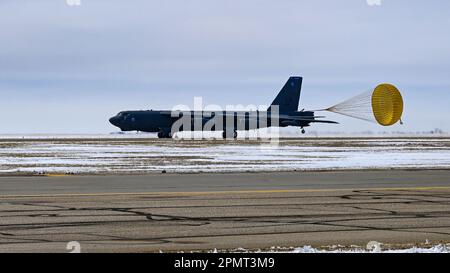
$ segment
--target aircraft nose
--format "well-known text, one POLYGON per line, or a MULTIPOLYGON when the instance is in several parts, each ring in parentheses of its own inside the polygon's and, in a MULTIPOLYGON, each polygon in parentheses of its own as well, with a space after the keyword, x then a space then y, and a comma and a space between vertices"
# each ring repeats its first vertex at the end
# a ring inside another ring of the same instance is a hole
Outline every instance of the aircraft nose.
POLYGON ((116 116, 112 117, 109 119, 109 121, 110 123, 115 126, 119 126, 119 118, 116 116))

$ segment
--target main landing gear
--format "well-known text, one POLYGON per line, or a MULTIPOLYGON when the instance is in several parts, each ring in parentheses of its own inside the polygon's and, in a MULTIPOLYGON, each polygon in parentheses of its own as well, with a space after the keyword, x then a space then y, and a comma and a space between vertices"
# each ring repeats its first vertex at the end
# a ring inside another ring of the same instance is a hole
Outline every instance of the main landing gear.
POLYGON ((222 136, 224 139, 233 137, 235 140, 237 137, 237 132, 235 131, 232 132, 224 131, 222 132, 222 136))
POLYGON ((302 126, 301 131, 302 132, 300 133, 305 134, 306 130, 305 132, 305 128, 304 130, 302 126))

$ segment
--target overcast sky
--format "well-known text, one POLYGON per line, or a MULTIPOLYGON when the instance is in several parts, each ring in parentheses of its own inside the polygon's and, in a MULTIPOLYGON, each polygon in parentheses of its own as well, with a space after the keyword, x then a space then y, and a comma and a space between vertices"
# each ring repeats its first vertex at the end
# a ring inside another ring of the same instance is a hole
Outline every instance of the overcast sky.
MULTIPOLYGON (((369 6, 365 0, 313 0, 309 1, 291 0, 162 0, 158 1, 142 0, 81 0, 81 6, 68 6, 65 0, 1 0, 0 8, 0 133, 106 133, 118 130, 108 123, 108 118, 121 110, 142 109, 169 109, 178 104, 193 105, 194 96, 202 96, 205 104, 217 104, 224 107, 228 104, 269 104, 290 75, 304 76, 300 108, 313 109, 326 107, 374 87, 380 82, 391 82, 403 91, 405 103, 404 126, 394 125, 390 130, 419 131, 440 128, 450 132, 450 0, 421 1, 401 0, 383 0, 380 6, 369 6)), ((340 125, 315 125, 314 130, 353 131, 370 130, 377 131, 386 129, 376 125, 331 114, 326 115, 338 121, 340 125)))

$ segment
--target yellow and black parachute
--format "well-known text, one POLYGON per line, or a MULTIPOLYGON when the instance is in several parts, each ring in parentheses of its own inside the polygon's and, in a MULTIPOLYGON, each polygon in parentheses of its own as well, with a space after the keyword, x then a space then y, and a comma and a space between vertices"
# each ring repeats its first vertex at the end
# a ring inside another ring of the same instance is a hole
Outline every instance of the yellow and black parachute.
POLYGON ((326 109, 325 110, 352 117, 369 121, 376 122, 381 125, 385 126, 389 126, 401 121, 403 110, 403 101, 401 93, 393 84, 384 83, 379 85, 372 90, 368 92, 363 93, 326 109))

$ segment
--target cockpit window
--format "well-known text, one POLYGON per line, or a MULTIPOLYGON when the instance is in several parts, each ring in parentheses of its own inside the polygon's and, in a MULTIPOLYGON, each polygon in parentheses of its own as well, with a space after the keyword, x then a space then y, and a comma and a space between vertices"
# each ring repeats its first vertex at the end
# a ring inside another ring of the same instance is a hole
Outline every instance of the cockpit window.
POLYGON ((122 119, 126 119, 129 115, 130 114, 125 112, 122 112, 118 113, 117 117, 122 119))

